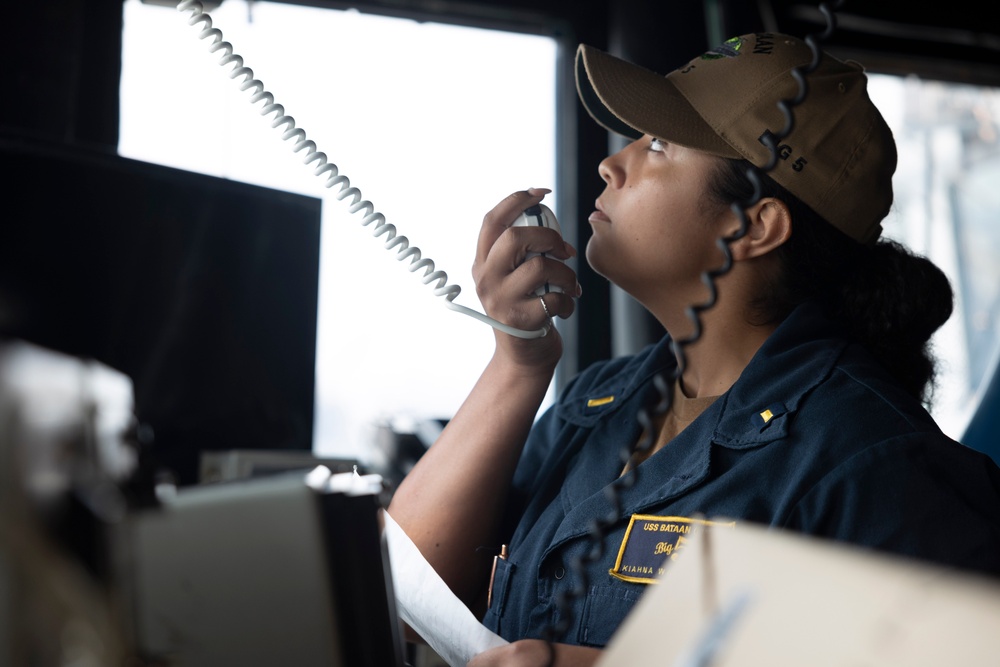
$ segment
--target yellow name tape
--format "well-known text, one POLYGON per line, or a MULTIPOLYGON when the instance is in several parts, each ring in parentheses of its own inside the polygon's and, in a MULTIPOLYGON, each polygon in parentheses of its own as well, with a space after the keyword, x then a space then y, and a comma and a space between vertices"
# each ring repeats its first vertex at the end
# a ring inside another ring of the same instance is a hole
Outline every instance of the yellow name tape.
POLYGON ((620 547, 615 565, 608 573, 612 576, 628 582, 649 584, 657 582, 657 577, 663 573, 667 560, 675 558, 683 548, 686 541, 702 527, 708 525, 735 528, 735 522, 719 522, 675 516, 661 516, 633 514, 631 518, 620 547))

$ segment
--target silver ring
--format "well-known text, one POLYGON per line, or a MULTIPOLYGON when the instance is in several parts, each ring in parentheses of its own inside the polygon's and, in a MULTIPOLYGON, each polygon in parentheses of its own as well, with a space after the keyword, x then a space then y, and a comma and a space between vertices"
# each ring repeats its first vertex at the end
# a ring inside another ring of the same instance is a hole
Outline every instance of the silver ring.
POLYGON ((546 305, 543 296, 538 296, 545 314, 548 320, 552 321, 552 317, 546 305))

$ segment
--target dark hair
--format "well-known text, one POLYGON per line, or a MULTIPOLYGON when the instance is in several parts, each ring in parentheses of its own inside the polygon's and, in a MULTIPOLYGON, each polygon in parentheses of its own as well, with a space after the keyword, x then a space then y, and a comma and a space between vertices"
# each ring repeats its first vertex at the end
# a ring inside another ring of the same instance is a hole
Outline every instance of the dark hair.
MULTIPOLYGON (((838 230, 766 175, 761 174, 763 196, 778 198, 787 205, 791 213, 793 229, 790 239, 776 251, 779 259, 780 273, 752 304, 752 314, 763 322, 780 322, 799 304, 809 301, 820 303, 828 316, 842 326, 850 339, 863 345, 908 392, 926 404, 930 404, 936 368, 929 347, 930 336, 952 315, 953 293, 948 279, 939 268, 926 258, 914 254, 895 241, 882 239, 873 245, 859 243, 838 230)), ((749 163, 743 160, 724 159, 709 184, 709 195, 721 202, 748 201, 754 191, 746 175, 749 163)))

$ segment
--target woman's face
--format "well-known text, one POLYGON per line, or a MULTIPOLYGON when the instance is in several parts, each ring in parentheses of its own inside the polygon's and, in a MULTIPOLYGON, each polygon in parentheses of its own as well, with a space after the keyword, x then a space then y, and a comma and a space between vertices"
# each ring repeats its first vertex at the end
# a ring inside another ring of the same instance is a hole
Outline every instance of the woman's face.
POLYGON ((619 286, 656 314, 659 307, 675 305, 685 306, 703 299, 706 293, 700 278, 702 272, 721 265, 724 257, 716 244, 726 222, 735 220, 730 208, 707 197, 707 183, 720 158, 644 136, 601 162, 598 170, 606 185, 589 220, 594 232, 586 248, 586 257, 593 269, 619 286))

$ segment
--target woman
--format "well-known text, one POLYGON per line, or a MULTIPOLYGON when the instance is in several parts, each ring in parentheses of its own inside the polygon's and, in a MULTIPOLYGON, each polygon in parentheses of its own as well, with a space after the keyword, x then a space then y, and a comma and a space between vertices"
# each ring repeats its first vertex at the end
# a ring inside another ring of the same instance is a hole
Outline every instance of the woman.
MULTIPOLYGON (((585 251, 589 265, 640 301, 668 331, 666 339, 634 356, 598 364, 575 378, 537 424, 532 423, 562 351, 558 331, 532 341, 497 333, 495 354, 461 410, 395 493, 389 511, 460 598, 484 613, 484 624, 514 643, 477 656, 473 665, 548 665, 550 647, 556 664, 591 664, 646 587, 705 521, 769 525, 960 568, 1000 575, 1000 470, 989 459, 944 436, 921 405, 934 372, 926 341, 951 313, 952 293, 940 270, 891 243, 875 243, 889 206, 896 155, 891 133, 867 95, 861 67, 825 56, 808 79, 810 88, 788 137, 773 141, 785 122, 777 103, 798 91, 791 69, 809 64, 812 54, 802 41, 776 33, 738 36, 664 78, 583 45, 577 55, 579 96, 596 121, 635 140, 598 167, 606 187, 589 219, 594 231, 585 251), (719 296, 695 329, 688 308, 710 299, 702 275, 724 263, 718 239, 730 237, 731 269, 715 281, 719 296), (618 482, 621 516, 606 530, 604 553, 592 561, 588 530, 612 509, 603 489, 618 482), (766 165, 772 143, 780 157, 743 220, 729 204, 752 198, 745 165, 766 165), (657 554, 648 553, 635 537, 645 530, 668 536, 657 554), (489 569, 502 543, 506 552, 489 569), (558 628, 557 644, 544 642, 558 628)), ((569 317, 581 292, 573 272, 561 262, 575 252, 548 229, 510 228, 520 211, 540 201, 547 190, 527 190, 506 198, 484 218, 474 269, 479 296, 490 315, 520 328, 536 329, 551 316, 569 317), (538 298, 533 291, 548 281, 564 290, 538 298), (528 252, 551 256, 523 261, 528 252)))

